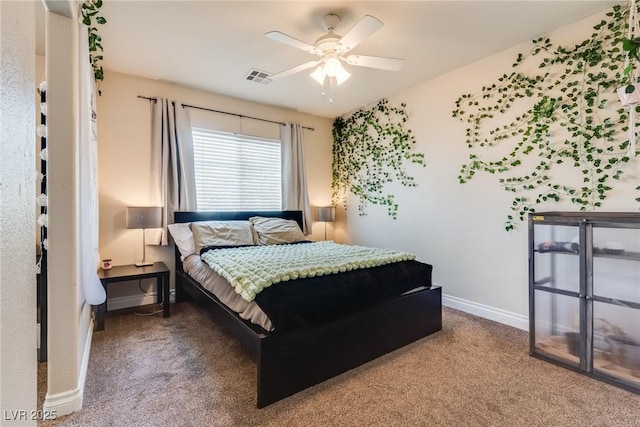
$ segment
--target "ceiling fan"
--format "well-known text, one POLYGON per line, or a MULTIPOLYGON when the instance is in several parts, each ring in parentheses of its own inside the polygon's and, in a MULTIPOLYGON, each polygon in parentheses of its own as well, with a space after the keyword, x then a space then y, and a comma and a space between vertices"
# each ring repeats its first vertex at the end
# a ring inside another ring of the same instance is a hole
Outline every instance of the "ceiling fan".
POLYGON ((383 22, 372 16, 365 14, 343 37, 333 32, 341 19, 337 14, 329 13, 322 18, 322 24, 328 33, 318 38, 313 45, 307 43, 278 31, 272 31, 265 34, 267 38, 289 45, 320 57, 320 60, 310 61, 270 76, 270 80, 277 80, 311 68, 317 67, 310 75, 320 84, 324 86, 327 81, 330 89, 333 82, 340 85, 352 75, 343 67, 343 62, 350 65, 395 71, 399 70, 405 64, 403 59, 352 54, 347 56, 344 55, 384 26, 383 22))

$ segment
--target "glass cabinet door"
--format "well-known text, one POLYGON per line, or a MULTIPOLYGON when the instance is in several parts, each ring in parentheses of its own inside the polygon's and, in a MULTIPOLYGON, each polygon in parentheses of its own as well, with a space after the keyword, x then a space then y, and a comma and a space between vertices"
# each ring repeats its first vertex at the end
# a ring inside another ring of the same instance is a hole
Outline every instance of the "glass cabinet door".
POLYGON ((579 318, 580 308, 579 299, 560 294, 536 290, 534 294, 535 302, 535 350, 544 353, 549 356, 579 367, 581 346, 579 318))
POLYGON ((533 331, 532 344, 536 352, 542 352, 549 356, 578 367, 581 359, 581 352, 584 352, 581 323, 581 275, 581 265, 579 233, 580 228, 578 224, 566 225, 535 223, 533 227, 532 267, 533 299, 533 314, 535 321, 533 331))
POLYGON ((640 230, 629 224, 623 228, 595 224, 592 229, 593 240, 592 245, 593 256, 592 265, 593 334, 593 372, 640 386, 640 230))
POLYGON ((580 290, 580 260, 578 255, 580 250, 578 226, 535 224, 534 229, 534 276, 536 285, 573 292, 577 295, 580 290))

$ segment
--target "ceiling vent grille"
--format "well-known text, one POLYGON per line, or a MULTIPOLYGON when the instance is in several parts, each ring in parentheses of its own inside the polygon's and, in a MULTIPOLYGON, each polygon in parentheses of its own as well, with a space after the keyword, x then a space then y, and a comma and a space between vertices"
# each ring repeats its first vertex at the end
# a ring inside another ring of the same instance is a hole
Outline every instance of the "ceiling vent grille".
POLYGON ((258 83, 267 84, 271 83, 273 81, 269 78, 271 74, 267 72, 255 69, 251 69, 247 74, 245 77, 246 80, 251 81, 258 83))

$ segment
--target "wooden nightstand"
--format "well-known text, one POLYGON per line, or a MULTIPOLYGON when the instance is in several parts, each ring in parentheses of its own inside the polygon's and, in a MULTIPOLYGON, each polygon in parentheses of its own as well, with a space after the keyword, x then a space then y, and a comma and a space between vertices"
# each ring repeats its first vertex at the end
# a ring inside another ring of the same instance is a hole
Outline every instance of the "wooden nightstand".
MULTIPOLYGON (((98 274, 100 280, 107 293, 108 283, 120 282, 150 278, 156 278, 157 284, 156 303, 163 303, 163 317, 169 317, 170 313, 169 281, 169 270, 163 262, 155 262, 152 266, 138 267, 131 265, 114 266, 109 270, 100 270, 98 274)), ((97 306, 96 317, 96 325, 95 330, 103 330, 105 317, 107 309, 107 301, 102 304, 97 306)))

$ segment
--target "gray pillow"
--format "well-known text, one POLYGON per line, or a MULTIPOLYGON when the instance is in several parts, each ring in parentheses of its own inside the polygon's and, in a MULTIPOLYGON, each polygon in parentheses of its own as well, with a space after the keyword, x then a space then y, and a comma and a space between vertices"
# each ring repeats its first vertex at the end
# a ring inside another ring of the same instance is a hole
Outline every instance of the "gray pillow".
POLYGON ((279 244, 292 243, 306 240, 304 235, 296 221, 280 218, 258 217, 251 217, 249 219, 258 235, 258 244, 262 245, 279 244))
POLYGON ((239 221, 209 221, 195 222, 191 223, 191 228, 194 237, 196 253, 200 253, 202 248, 212 246, 230 246, 255 245, 253 229, 252 224, 248 221, 237 220, 239 221))

